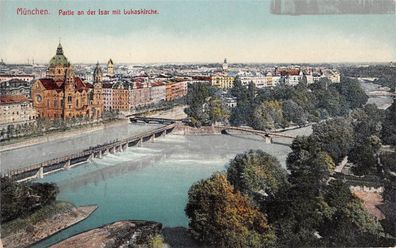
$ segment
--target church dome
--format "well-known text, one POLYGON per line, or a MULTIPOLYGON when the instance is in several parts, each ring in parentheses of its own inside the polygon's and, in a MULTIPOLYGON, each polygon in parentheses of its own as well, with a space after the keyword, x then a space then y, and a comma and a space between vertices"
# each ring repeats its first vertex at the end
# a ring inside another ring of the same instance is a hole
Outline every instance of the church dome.
POLYGON ((59 44, 57 48, 56 55, 52 57, 49 63, 49 66, 52 67, 57 65, 61 65, 66 67, 70 66, 70 64, 66 57, 65 57, 63 53, 63 49, 60 43, 59 44))

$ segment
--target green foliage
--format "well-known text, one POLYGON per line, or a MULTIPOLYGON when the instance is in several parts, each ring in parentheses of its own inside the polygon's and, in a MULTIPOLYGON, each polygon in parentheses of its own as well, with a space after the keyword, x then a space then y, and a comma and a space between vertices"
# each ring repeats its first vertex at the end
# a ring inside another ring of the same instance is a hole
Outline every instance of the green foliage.
POLYGON ((191 118, 194 125, 199 126, 207 122, 209 118, 208 114, 204 107, 206 103, 212 95, 211 89, 207 84, 201 83, 194 84, 188 84, 188 93, 186 99, 188 106, 185 110, 185 113, 191 118))
POLYGON ((287 122, 292 122, 301 126, 307 123, 308 117, 306 113, 302 107, 292 100, 287 100, 282 103, 282 109, 284 117, 287 122))
POLYGON ((255 128, 262 129, 267 129, 287 126, 291 122, 299 125, 303 125, 308 121, 317 121, 331 117, 342 116, 348 114, 350 110, 358 107, 362 107, 367 101, 368 97, 360 86, 358 81, 351 79, 343 79, 342 83, 338 84, 333 84, 329 79, 322 79, 314 84, 308 85, 302 81, 297 86, 291 86, 281 82, 277 86, 270 88, 257 89, 251 85, 247 88, 243 86, 237 78, 231 91, 232 95, 237 98, 237 107, 232 110, 230 121, 231 125, 249 125, 255 128), (278 102, 281 107, 280 111, 276 106, 269 106, 269 103, 278 102))
POLYGON ((376 174, 379 168, 377 168, 377 154, 381 146, 380 139, 376 136, 371 136, 364 141, 366 142, 359 143, 353 147, 349 153, 348 160, 356 165, 352 169, 353 173, 357 175, 361 175, 376 174))
POLYGON ((332 181, 327 188, 327 192, 325 198, 331 210, 332 214, 326 218, 324 223, 320 227, 320 234, 323 238, 321 241, 324 246, 338 247, 341 246, 353 247, 370 246, 380 246, 385 245, 381 237, 383 230, 380 224, 371 216, 367 212, 364 208, 361 201, 352 194, 346 185, 339 181, 332 181))
POLYGON ((322 150, 326 152, 333 158, 336 163, 338 163, 348 154, 354 143, 354 131, 350 121, 348 119, 338 118, 323 122, 313 126, 312 138, 316 140, 319 146, 322 150))
POLYGON ((281 166, 278 160, 274 157, 260 150, 251 150, 243 154, 239 154, 230 162, 230 166, 227 171, 227 177, 229 182, 233 185, 234 189, 239 191, 242 193, 250 195, 257 194, 264 194, 268 196, 274 197, 280 189, 286 187, 287 183, 287 172, 281 166))
POLYGON ((229 120, 231 124, 235 126, 246 125, 250 125, 252 121, 252 115, 255 104, 254 102, 255 98, 255 90, 254 86, 250 84, 248 88, 242 85, 240 80, 237 76, 234 81, 233 87, 230 91, 232 96, 236 97, 237 101, 237 107, 233 108, 229 120))
POLYGON ((368 97, 364 91, 360 86, 359 80, 355 79, 345 78, 343 77, 341 81, 337 86, 337 89, 341 95, 345 97, 346 101, 351 109, 359 108, 366 104, 368 97))
POLYGON ((1 180, 1 223, 3 223, 19 217, 24 217, 30 214, 34 211, 38 209, 55 201, 58 190, 57 186, 55 184, 47 183, 34 183, 29 185, 21 183, 17 183, 13 181, 7 177, 3 177, 1 180))
POLYGON ((272 101, 264 101, 263 103, 256 107, 253 113, 252 127, 256 129, 263 130, 273 129, 286 126, 285 119, 283 118, 282 103, 276 100, 272 101))
POLYGON ((396 146, 396 101, 394 101, 392 105, 386 110, 386 114, 385 119, 383 123, 382 134, 382 139, 384 144, 388 144, 391 145, 396 146))
POLYGON ((222 103, 220 98, 216 97, 214 88, 213 88, 206 84, 202 83, 197 83, 195 84, 190 84, 188 90, 187 98, 186 99, 188 106, 185 110, 185 112, 189 117, 193 126, 199 127, 199 126, 212 124, 216 122, 225 122, 228 118, 229 114, 225 107, 222 103))
POLYGON ((272 247, 274 243, 275 239, 274 233, 269 226, 265 217, 259 210, 252 207, 248 199, 242 195, 237 191, 235 192, 233 188, 227 180, 225 175, 221 174, 215 174, 207 180, 202 180, 195 184, 191 187, 188 194, 189 198, 185 211, 190 221, 189 225, 198 240, 207 244, 217 247, 272 247))
POLYGON ((209 117, 210 123, 212 124, 216 122, 224 122, 228 119, 229 115, 228 111, 226 110, 225 106, 223 106, 221 99, 216 97, 214 97, 210 99, 209 106, 208 105, 209 117))

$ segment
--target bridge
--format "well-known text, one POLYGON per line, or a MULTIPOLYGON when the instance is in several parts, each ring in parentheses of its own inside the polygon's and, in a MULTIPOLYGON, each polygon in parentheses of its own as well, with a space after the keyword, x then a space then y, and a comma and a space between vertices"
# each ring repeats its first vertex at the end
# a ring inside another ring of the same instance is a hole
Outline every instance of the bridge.
POLYGON ((168 124, 176 122, 188 123, 190 121, 187 119, 171 119, 161 118, 149 117, 139 116, 127 115, 126 117, 128 118, 131 123, 137 123, 141 122, 149 124, 151 123, 160 124, 168 124))
POLYGON ((242 127, 226 126, 219 125, 217 126, 213 126, 217 129, 223 134, 230 134, 229 131, 238 131, 258 135, 265 138, 266 143, 271 144, 272 142, 272 137, 277 137, 284 138, 293 139, 296 137, 294 136, 281 133, 282 130, 277 132, 272 132, 242 127))
POLYGON ((369 96, 385 96, 396 97, 396 92, 382 91, 371 91, 373 92, 369 92, 368 95, 369 96))
POLYGON ((105 155, 125 151, 130 146, 140 146, 143 142, 154 141, 155 138, 163 136, 173 131, 176 125, 174 122, 155 129, 131 136, 121 140, 117 140, 96 146, 88 148, 80 152, 71 154, 58 158, 49 160, 23 168, 10 170, 1 175, 3 177, 9 177, 19 182, 25 181, 38 178, 43 178, 45 175, 59 171, 66 170, 92 159, 93 158, 101 158, 105 155))
MULTIPOLYGON (((233 130, 258 135, 264 137, 267 143, 272 143, 272 137, 278 137, 283 138, 294 139, 295 136, 283 134, 282 132, 290 129, 283 129, 271 132, 269 131, 258 130, 244 127, 237 127, 226 125, 228 126, 220 125, 215 125, 214 127, 219 133, 226 134, 230 134, 229 131, 233 130)), ((142 122, 147 123, 166 124, 176 122, 181 122, 185 124, 190 123, 189 119, 176 119, 156 118, 152 117, 132 116, 128 116, 130 122, 142 122)))

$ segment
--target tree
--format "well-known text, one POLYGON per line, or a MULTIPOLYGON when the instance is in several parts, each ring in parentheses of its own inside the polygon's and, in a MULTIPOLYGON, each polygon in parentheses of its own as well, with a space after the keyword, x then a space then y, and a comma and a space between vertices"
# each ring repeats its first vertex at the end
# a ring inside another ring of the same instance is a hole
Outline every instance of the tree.
POLYGON ((381 236, 382 228, 378 221, 368 214, 364 208, 361 201, 357 197, 353 196, 347 185, 339 181, 331 181, 328 187, 325 195, 325 199, 330 209, 331 214, 327 216, 323 224, 320 226, 319 233, 322 237, 321 244, 324 246, 338 247, 343 246, 351 247, 374 246, 389 246, 381 236))
POLYGON ((210 100, 209 105, 209 119, 212 124, 216 122, 223 122, 227 120, 229 116, 228 112, 224 106, 223 105, 221 99, 216 97, 212 97, 210 100))
POLYGON ((286 170, 282 168, 278 160, 274 157, 260 150, 251 150, 242 154, 239 154, 230 162, 230 166, 227 170, 227 177, 229 182, 233 185, 234 189, 239 191, 242 193, 250 195, 258 194, 267 196, 274 197, 279 190, 287 186, 287 174, 286 170))
POLYGON ((388 144, 391 145, 396 146, 396 101, 394 101, 392 105, 386 110, 385 119, 383 123, 382 134, 382 139, 384 144, 388 144))
POLYGON ((371 136, 364 141, 366 142, 359 143, 353 147, 349 153, 348 158, 349 161, 356 165, 352 168, 353 173, 357 175, 362 175, 375 174, 380 171, 377 165, 377 154, 381 146, 380 139, 376 136, 371 136))
POLYGON ((45 183, 36 183, 29 185, 21 183, 17 183, 9 178, 7 177, 2 177, 1 179, 1 223, 9 221, 13 219, 26 216, 31 213, 37 209, 49 204, 54 201, 58 192, 59 192, 57 187, 55 184, 45 183))
POLYGON ((313 131, 312 136, 317 142, 319 146, 322 150, 326 152, 333 158, 336 163, 338 163, 348 154, 354 143, 354 132, 351 124, 349 120, 342 118, 337 118, 320 123, 313 126, 313 131))
POLYGON ((291 146, 292 151, 287 158, 287 167, 290 172, 289 178, 289 182, 296 187, 301 189, 300 191, 305 193, 308 196, 316 197, 319 196, 325 186, 328 179, 335 167, 334 161, 329 154, 322 150, 317 140, 312 136, 304 137, 306 136, 298 136, 293 142, 291 146))
POLYGON ((300 126, 304 125, 307 121, 307 116, 303 108, 296 103, 292 100, 287 100, 283 102, 282 103, 282 109, 284 117, 287 121, 295 123, 300 126))
POLYGON ((282 127, 286 126, 285 121, 283 117, 282 107, 282 103, 276 100, 272 101, 266 101, 261 104, 254 109, 253 116, 252 127, 256 129, 263 130, 273 129, 275 128, 282 127))
POLYGON ((343 77, 337 87, 338 92, 345 97, 346 100, 351 109, 360 108, 367 102, 368 98, 368 97, 364 91, 361 87, 359 82, 357 79, 345 78, 343 77))
POLYGON ((242 85, 240 80, 237 76, 234 81, 233 87, 230 91, 232 96, 236 97, 237 101, 237 105, 234 109, 233 107, 230 118, 230 123, 235 126, 246 125, 250 125, 252 121, 251 122, 252 116, 252 112, 255 96, 255 90, 254 85, 249 87, 249 89, 242 85))
POLYGON ((200 181, 191 186, 188 194, 189 198, 185 211, 190 221, 189 225, 193 232, 195 238, 207 244, 217 247, 272 247, 274 244, 275 236, 264 215, 257 209, 251 206, 249 200, 237 191, 235 192, 233 188, 227 180, 225 175, 221 174, 214 174, 210 179, 200 181))
POLYGON ((213 93, 208 85, 201 83, 194 84, 190 84, 188 87, 188 93, 186 99, 188 106, 185 110, 185 112, 192 120, 194 126, 200 126, 208 121, 209 117, 207 113, 204 108, 207 101, 213 94, 213 93))

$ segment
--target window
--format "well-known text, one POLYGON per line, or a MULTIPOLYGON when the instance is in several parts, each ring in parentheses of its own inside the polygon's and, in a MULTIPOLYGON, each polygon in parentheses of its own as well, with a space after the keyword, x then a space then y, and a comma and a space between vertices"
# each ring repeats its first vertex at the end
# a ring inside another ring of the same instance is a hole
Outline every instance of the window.
POLYGON ((54 101, 54 106, 56 109, 58 104, 56 103, 58 102, 56 98, 54 101))
POLYGON ((72 101, 72 96, 68 96, 68 103, 71 103, 72 101))
POLYGON ((79 105, 79 100, 77 98, 76 103, 76 107, 80 106, 79 105))

